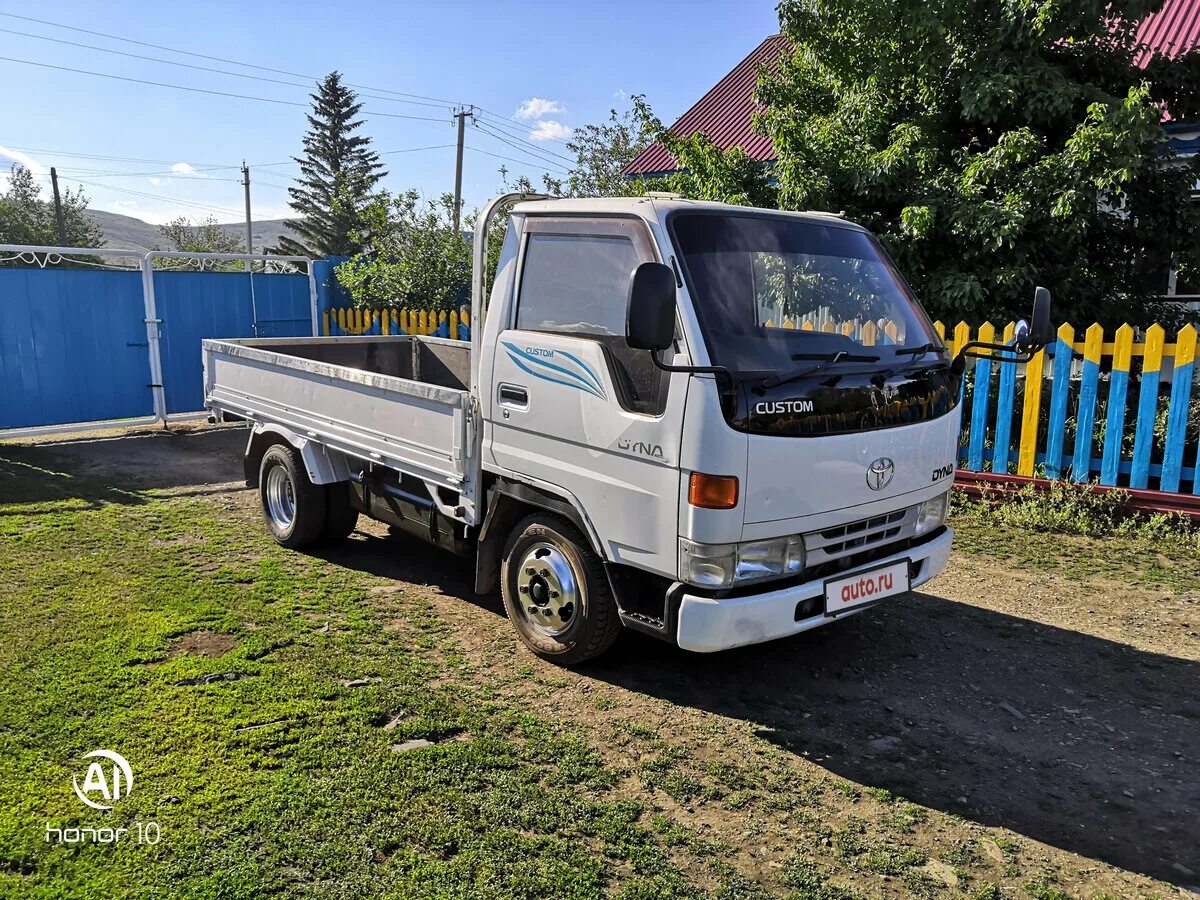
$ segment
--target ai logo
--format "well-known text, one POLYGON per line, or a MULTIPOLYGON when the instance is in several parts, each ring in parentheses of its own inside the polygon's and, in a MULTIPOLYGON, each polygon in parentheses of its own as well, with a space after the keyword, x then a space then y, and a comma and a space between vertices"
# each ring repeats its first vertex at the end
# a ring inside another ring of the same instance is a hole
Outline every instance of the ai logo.
POLYGON ((94 761, 89 764, 81 786, 77 773, 73 778, 73 787, 78 798, 86 805, 98 810, 110 810, 113 804, 131 792, 133 784, 133 777, 130 765, 124 757, 114 751, 99 749, 85 754, 83 759, 101 758, 112 762, 111 771, 107 774, 101 761, 94 761), (103 799, 107 804, 97 801, 103 799), (91 799, 97 795, 99 799, 91 799))

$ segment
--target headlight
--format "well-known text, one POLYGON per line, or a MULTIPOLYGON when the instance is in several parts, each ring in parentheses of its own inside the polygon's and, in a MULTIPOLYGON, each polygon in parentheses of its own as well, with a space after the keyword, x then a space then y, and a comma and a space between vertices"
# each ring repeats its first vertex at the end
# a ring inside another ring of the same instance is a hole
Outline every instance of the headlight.
POLYGON ((921 536, 939 528, 945 523, 949 504, 950 490, 918 505, 914 536, 921 536))
POLYGON ((802 539, 798 534, 775 539, 723 544, 702 544, 681 538, 679 544, 679 564, 680 580, 694 585, 715 588, 726 588, 736 584, 766 579, 784 577, 802 572, 804 565, 804 548, 802 539))

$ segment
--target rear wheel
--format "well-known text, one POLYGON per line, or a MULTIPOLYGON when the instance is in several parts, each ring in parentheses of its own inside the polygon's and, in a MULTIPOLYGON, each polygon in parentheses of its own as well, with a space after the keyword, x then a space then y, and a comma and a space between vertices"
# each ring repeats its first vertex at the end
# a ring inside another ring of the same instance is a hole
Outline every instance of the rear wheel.
POLYGON ((335 482, 326 485, 326 511, 321 540, 332 543, 344 540, 353 532, 358 520, 359 512, 351 503, 351 494, 349 482, 335 482))
POLYGON ((565 665, 577 664, 599 656, 612 645, 620 631, 620 622, 602 562, 575 527, 561 517, 549 514, 535 514, 516 525, 505 549, 501 574, 503 599, 509 616, 523 642, 542 658, 565 665))
POLYGON ((327 506, 325 488, 310 481, 298 452, 289 444, 274 444, 264 452, 260 468, 259 490, 261 506, 265 522, 277 543, 290 549, 302 549, 313 545, 320 541, 324 527, 327 506))

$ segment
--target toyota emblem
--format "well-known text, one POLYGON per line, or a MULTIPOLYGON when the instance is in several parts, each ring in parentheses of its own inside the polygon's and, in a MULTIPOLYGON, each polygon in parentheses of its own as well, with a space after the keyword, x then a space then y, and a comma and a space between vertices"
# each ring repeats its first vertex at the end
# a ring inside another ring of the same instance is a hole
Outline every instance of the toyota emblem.
POLYGON ((871 462, 866 471, 866 479, 868 487, 874 491, 881 491, 889 485, 895 473, 895 466, 892 458, 882 457, 871 462))

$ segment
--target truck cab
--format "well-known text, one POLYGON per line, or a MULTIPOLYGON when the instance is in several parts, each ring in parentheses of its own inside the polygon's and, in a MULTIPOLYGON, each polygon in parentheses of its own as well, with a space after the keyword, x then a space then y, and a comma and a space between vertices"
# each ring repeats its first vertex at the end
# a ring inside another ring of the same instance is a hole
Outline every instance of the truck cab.
POLYGON ((615 199, 553 199, 507 194, 484 206, 473 239, 471 343, 419 336, 204 341, 206 402, 215 415, 247 419, 246 481, 259 489, 264 520, 279 544, 298 549, 347 537, 363 513, 474 561, 477 592, 499 590, 515 630, 534 653, 563 664, 581 663, 607 650, 623 627, 643 631, 692 651, 717 651, 793 635, 907 594, 945 567, 953 535, 945 522, 958 445, 962 372, 967 354, 984 352, 1020 362, 1050 338, 1049 294, 1038 288, 1032 327, 1020 325, 1013 345, 966 345, 953 360, 905 281, 874 235, 836 215, 768 211, 661 196, 615 199), (496 255, 488 245, 504 210, 507 224, 496 255))
MULTIPOLYGON (((695 652, 718 650, 796 634, 915 587, 942 570, 952 537, 944 523, 959 434, 959 391, 947 352, 895 266, 868 231, 832 215, 775 212, 666 198, 528 201, 514 206, 480 335, 479 370, 483 468, 503 485, 522 484, 569 505, 571 522, 603 562, 624 625, 662 635, 695 652), (631 345, 630 324, 651 300, 639 293, 635 274, 646 263, 662 268, 669 277, 671 334, 661 350, 631 345), (827 598, 826 584, 852 575, 846 597, 827 598), (882 573, 884 580, 865 578, 859 595, 858 572, 882 573)), ((544 637, 566 627, 567 618, 528 597, 540 590, 536 551, 515 562, 502 585, 513 617, 544 637)))

